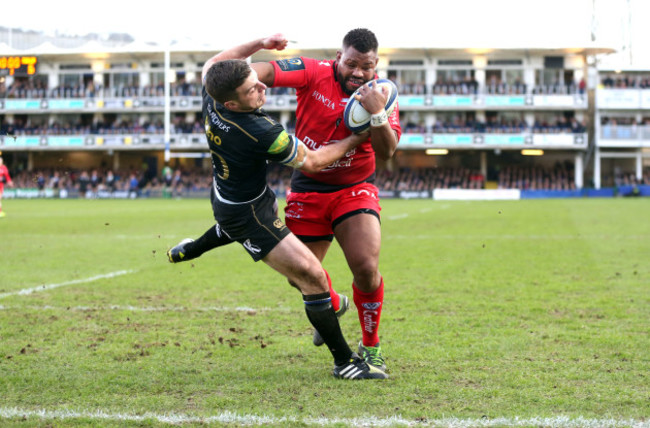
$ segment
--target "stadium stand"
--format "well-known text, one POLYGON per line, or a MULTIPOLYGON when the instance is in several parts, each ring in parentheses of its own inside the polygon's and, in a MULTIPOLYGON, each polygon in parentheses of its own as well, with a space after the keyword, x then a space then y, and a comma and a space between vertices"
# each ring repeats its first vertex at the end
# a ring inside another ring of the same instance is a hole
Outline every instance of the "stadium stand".
MULTIPOLYGON (((378 162, 377 185, 384 191, 430 192, 436 189, 508 189, 561 191, 614 186, 648 185, 648 149, 650 145, 650 72, 601 70, 598 87, 586 85, 590 69, 596 67, 587 59, 612 52, 607 48, 495 49, 483 54, 469 54, 461 48, 439 48, 399 49, 381 53, 380 76, 392 79, 400 90, 400 118, 404 132, 396 157, 387 163, 378 162), (526 156, 531 150, 543 156, 526 156)), ((131 48, 132 39, 126 38, 107 47, 104 59, 94 60, 83 54, 83 41, 63 41, 73 49, 67 55, 65 46, 52 53, 34 41, 23 52, 36 60, 33 70, 23 67, 0 70, 0 149, 17 186, 52 194, 85 197, 102 195, 183 197, 205 195, 210 187, 209 166, 200 115, 200 69, 206 52, 183 50, 174 52, 167 66, 161 50, 138 51, 131 48), (173 178, 163 176, 169 166, 174 171, 173 178)), ((268 88, 266 109, 291 132, 295 127, 295 91, 284 88, 268 88)), ((288 192, 289 172, 277 167, 271 169, 269 180, 280 195, 288 192)), ((321 50, 300 52, 307 56, 321 57, 321 50)), ((255 60, 274 60, 262 51, 255 60)))

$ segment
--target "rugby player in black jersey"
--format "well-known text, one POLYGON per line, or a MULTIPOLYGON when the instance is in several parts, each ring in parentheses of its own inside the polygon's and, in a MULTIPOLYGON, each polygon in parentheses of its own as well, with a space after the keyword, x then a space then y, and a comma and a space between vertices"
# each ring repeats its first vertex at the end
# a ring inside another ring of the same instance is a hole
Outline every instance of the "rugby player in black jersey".
MULTIPOLYGON (((266 85, 258 80, 257 73, 241 57, 239 53, 228 50, 214 56, 207 61, 202 69, 203 91, 203 119, 213 167, 212 205, 217 227, 211 227, 206 234, 210 234, 212 245, 224 245, 234 241, 239 242, 256 262, 261 260, 286 277, 301 291, 308 319, 323 338, 334 358, 334 377, 346 379, 383 379, 388 377, 382 370, 368 364, 350 349, 341 331, 337 317, 331 303, 329 279, 318 259, 286 226, 278 216, 276 196, 266 183, 266 161, 273 161, 308 172, 320 171, 367 139, 368 134, 352 135, 337 142, 329 142, 316 151, 310 150, 299 140, 285 131, 283 127, 261 109, 265 102, 266 85)), ((260 41, 261 48, 281 50, 286 47, 287 40, 278 34, 260 41)))

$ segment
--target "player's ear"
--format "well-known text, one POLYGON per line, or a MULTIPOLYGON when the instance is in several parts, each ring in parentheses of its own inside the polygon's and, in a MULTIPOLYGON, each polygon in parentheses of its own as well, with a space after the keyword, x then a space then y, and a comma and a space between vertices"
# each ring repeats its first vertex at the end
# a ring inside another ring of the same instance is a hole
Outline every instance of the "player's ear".
POLYGON ((239 105, 237 102, 238 101, 231 100, 224 102, 224 106, 228 109, 231 110, 235 110, 237 109, 239 105))

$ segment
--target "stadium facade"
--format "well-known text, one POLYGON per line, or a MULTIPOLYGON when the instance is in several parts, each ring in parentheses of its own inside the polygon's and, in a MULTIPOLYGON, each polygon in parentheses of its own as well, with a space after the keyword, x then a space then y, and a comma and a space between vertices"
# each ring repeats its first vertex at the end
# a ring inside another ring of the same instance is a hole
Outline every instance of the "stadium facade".
MULTIPOLYGON (((400 118, 404 132, 395 157, 386 163, 378 163, 380 172, 404 169, 457 171, 463 169, 480 178, 480 189, 519 189, 576 192, 643 184, 650 162, 650 84, 650 70, 598 69, 599 59, 615 51, 609 47, 579 46, 474 49, 459 46, 421 48, 393 48, 380 50, 379 76, 394 80, 400 91, 400 118), (560 186, 550 171, 568 171, 560 186), (529 176, 537 174, 547 177, 532 184, 529 176)), ((0 42, 0 149, 10 169, 31 171, 61 168, 115 170, 145 168, 150 175, 159 175, 165 166, 210 169, 201 123, 200 71, 204 61, 215 51, 179 43, 167 48, 126 40, 108 45, 94 40, 60 48, 50 41, 19 49, 0 42)), ((270 88, 266 108, 291 131, 295 122, 295 95, 288 89, 270 88)), ((298 56, 333 59, 337 48, 311 48, 278 52, 261 51, 251 59, 257 61, 298 56)))

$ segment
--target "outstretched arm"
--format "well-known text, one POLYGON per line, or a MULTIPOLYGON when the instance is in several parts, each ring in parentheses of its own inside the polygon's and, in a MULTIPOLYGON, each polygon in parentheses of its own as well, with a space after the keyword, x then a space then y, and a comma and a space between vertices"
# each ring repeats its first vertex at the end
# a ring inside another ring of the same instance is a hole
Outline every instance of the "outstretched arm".
MULTIPOLYGON (((227 49, 215 55, 206 61, 202 70, 202 80, 204 79, 207 72, 212 65, 220 61, 235 59, 245 59, 262 49, 275 50, 281 51, 286 48, 288 41, 283 35, 279 33, 268 37, 254 40, 244 44, 227 49)), ((271 63, 256 63, 251 65, 258 74, 259 80, 268 85, 272 83, 274 76, 274 71, 271 63)))
POLYGON ((348 152, 353 149, 358 145, 368 139, 368 133, 353 134, 341 140, 332 142, 322 146, 317 150, 311 150, 300 141, 296 140, 296 151, 291 155, 291 159, 284 163, 292 167, 308 173, 315 173, 320 171, 342 157, 348 152))

